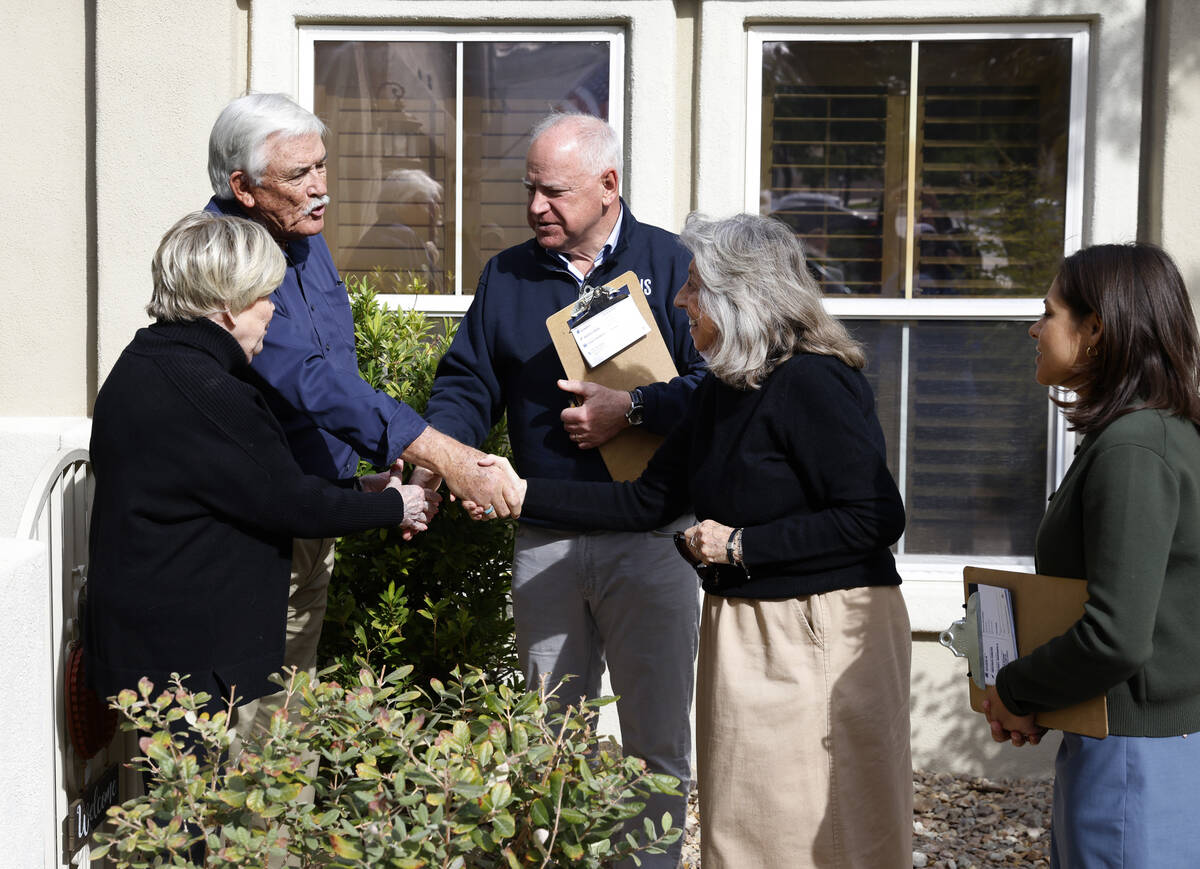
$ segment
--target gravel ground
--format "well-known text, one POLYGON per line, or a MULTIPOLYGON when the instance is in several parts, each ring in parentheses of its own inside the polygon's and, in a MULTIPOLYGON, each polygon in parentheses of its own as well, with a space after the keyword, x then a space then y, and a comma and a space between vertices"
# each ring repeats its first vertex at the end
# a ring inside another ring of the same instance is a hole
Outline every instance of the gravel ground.
MULTIPOLYGON (((1048 780, 994 780, 918 772, 914 772, 913 866, 919 869, 986 869, 990 867, 1048 867, 1049 831, 1052 791, 1052 782, 1048 780)), ((698 869, 700 865, 697 794, 694 788, 690 797, 682 869, 698 869)))

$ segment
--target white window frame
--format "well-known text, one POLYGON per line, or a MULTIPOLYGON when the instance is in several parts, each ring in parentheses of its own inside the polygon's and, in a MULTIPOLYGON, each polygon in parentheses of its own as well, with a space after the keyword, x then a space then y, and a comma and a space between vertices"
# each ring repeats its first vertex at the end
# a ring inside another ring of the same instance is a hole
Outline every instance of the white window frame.
MULTIPOLYGON (((610 63, 609 82, 609 121, 624 142, 625 96, 625 30, 616 26, 549 27, 529 28, 493 26, 487 27, 457 26, 366 26, 308 25, 298 25, 298 103, 313 112, 315 102, 315 42, 322 41, 396 42, 444 42, 456 44, 456 106, 464 105, 463 62, 464 44, 482 42, 608 42, 610 63)), ((447 294, 380 294, 378 298, 387 306, 421 311, 436 316, 462 316, 475 296, 464 291, 464 277, 468 288, 473 291, 475 276, 463 276, 462 267, 463 200, 461 182, 454 189, 454 292, 447 294)), ((463 119, 461 114, 455 119, 457 140, 455 178, 463 179, 462 151, 463 119)))
MULTIPOLYGON (((957 24, 877 25, 747 25, 744 209, 757 213, 760 201, 763 43, 776 41, 867 42, 922 42, 1052 38, 1072 40, 1071 78, 1063 254, 1068 255, 1083 245, 1085 170, 1089 60, 1091 33, 1087 24, 1079 22, 1042 22, 989 24, 962 22, 957 24)), ((939 630, 961 614, 962 567, 966 563, 993 568, 1033 572, 1033 557, 898 554, 897 561, 915 630, 939 630)), ((1034 321, 1042 314, 1042 298, 843 298, 826 296, 825 308, 839 319, 903 320, 1034 321)), ((1048 413, 1046 486, 1048 495, 1059 482, 1070 463, 1075 440, 1060 413, 1048 413)), ((909 91, 915 101, 918 90, 914 85, 909 91)), ((903 441, 905 420, 901 418, 901 437, 903 441)))

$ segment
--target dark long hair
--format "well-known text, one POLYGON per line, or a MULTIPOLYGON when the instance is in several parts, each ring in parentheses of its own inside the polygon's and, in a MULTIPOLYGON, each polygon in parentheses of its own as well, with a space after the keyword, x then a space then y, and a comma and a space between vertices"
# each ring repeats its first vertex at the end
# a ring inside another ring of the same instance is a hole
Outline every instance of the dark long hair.
POLYGON ((1064 409, 1072 428, 1085 434, 1102 429, 1123 414, 1143 408, 1161 409, 1185 418, 1200 426, 1200 357, 1196 324, 1182 276, 1170 256, 1155 245, 1144 243, 1094 245, 1080 250, 1063 260, 1056 278, 1061 296, 1078 319, 1095 311, 1103 328, 1093 356, 1090 352, 1081 372, 1083 378, 1077 401, 1055 400, 1064 409))

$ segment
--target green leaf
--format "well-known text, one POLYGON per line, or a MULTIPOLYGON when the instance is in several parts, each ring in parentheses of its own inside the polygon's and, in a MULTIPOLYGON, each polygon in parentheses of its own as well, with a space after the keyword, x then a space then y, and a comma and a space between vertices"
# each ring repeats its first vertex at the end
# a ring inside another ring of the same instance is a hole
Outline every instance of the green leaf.
POLYGON ((246 795, 245 804, 246 808, 257 813, 261 813, 265 807, 264 792, 260 789, 253 789, 246 795))
POLYGON ((488 786, 465 782, 460 781, 453 784, 451 788, 451 792, 470 800, 477 800, 487 795, 489 791, 488 786))
POLYGON ((161 731, 153 734, 149 739, 143 740, 142 749, 150 760, 162 764, 173 760, 171 741, 168 733, 161 731))
POLYGON ((496 834, 505 839, 512 838, 516 832, 516 826, 515 821, 512 815, 505 811, 501 811, 494 815, 492 819, 494 829, 496 834))
POLYGON ((481 766, 486 767, 490 765, 494 750, 493 742, 485 741, 477 746, 477 755, 481 766))
POLYGON ((336 856, 351 859, 361 859, 364 853, 353 843, 347 839, 336 834, 330 834, 330 842, 333 854, 336 856))
POLYGON ((282 786, 278 789, 278 794, 277 798, 280 802, 291 803, 298 799, 304 787, 300 782, 295 782, 290 784, 282 786))
POLYGON ((246 804, 246 795, 245 791, 239 791, 228 789, 224 789, 218 792, 219 799, 227 805, 238 809, 246 804))
POLYGON ((550 773, 549 781, 552 797, 557 801, 561 794, 565 778, 565 774, 562 768, 557 768, 550 773))
POLYGON ((679 784, 679 779, 669 775, 660 773, 648 773, 645 778, 645 783, 653 793, 667 794, 677 796, 681 795, 677 788, 679 784))
POLYGON ((518 754, 526 752, 529 746, 529 735, 525 726, 521 724, 516 724, 512 730, 512 736, 513 750, 518 754))
POLYGON ((506 782, 500 782, 492 787, 490 793, 491 804, 496 808, 501 808, 507 805, 512 799, 512 787, 506 782))
POLYGON ((564 853, 572 860, 579 860, 584 856, 584 852, 583 848, 576 844, 565 840, 561 840, 561 847, 564 853))
POLYGON ((582 825, 588 823, 588 817, 582 812, 576 809, 564 806, 559 813, 561 820, 568 824, 575 825, 582 825))
POLYGON ((381 774, 375 765, 368 763, 358 763, 355 767, 356 774, 362 779, 377 780, 381 778, 381 774))

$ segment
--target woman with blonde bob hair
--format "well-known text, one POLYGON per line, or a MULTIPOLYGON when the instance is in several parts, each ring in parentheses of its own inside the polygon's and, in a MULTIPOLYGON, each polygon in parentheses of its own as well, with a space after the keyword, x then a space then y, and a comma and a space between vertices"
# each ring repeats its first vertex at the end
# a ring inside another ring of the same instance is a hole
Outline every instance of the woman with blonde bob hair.
POLYGON ((213 215, 197 211, 184 217, 165 235, 151 264, 153 285, 151 299, 145 310, 157 321, 172 322, 194 320, 215 314, 244 311, 272 293, 282 279, 286 265, 280 247, 260 225, 245 219, 213 220, 213 215))
POLYGON ((697 713, 702 862, 706 869, 776 869, 780 867, 896 867, 910 865, 912 788, 908 718, 910 632, 890 547, 904 528, 904 508, 891 475, 859 344, 824 310, 800 245, 785 224, 744 213, 721 221, 690 215, 680 238, 695 258, 674 303, 688 312, 693 340, 711 372, 696 390, 687 413, 635 482, 607 484, 529 479, 523 516, 554 518, 558 524, 630 530, 655 528, 691 508, 702 522, 676 535, 675 546, 696 570, 705 593, 700 641, 697 713))
POLYGON ((259 352, 274 309, 269 296, 284 275, 283 253, 264 228, 247 220, 197 212, 182 219, 165 234, 152 262, 153 294, 147 310, 157 321, 138 332, 113 367, 96 399, 91 441, 95 485, 84 650, 90 682, 102 697, 136 686, 143 675, 163 689, 173 671, 187 675, 190 688, 211 694, 215 708, 232 699, 244 703, 277 690, 267 677, 282 667, 292 537, 327 537, 392 524, 422 531, 436 510, 438 496, 383 473, 334 483, 304 474, 294 461, 282 431, 250 377, 250 360, 259 352))

